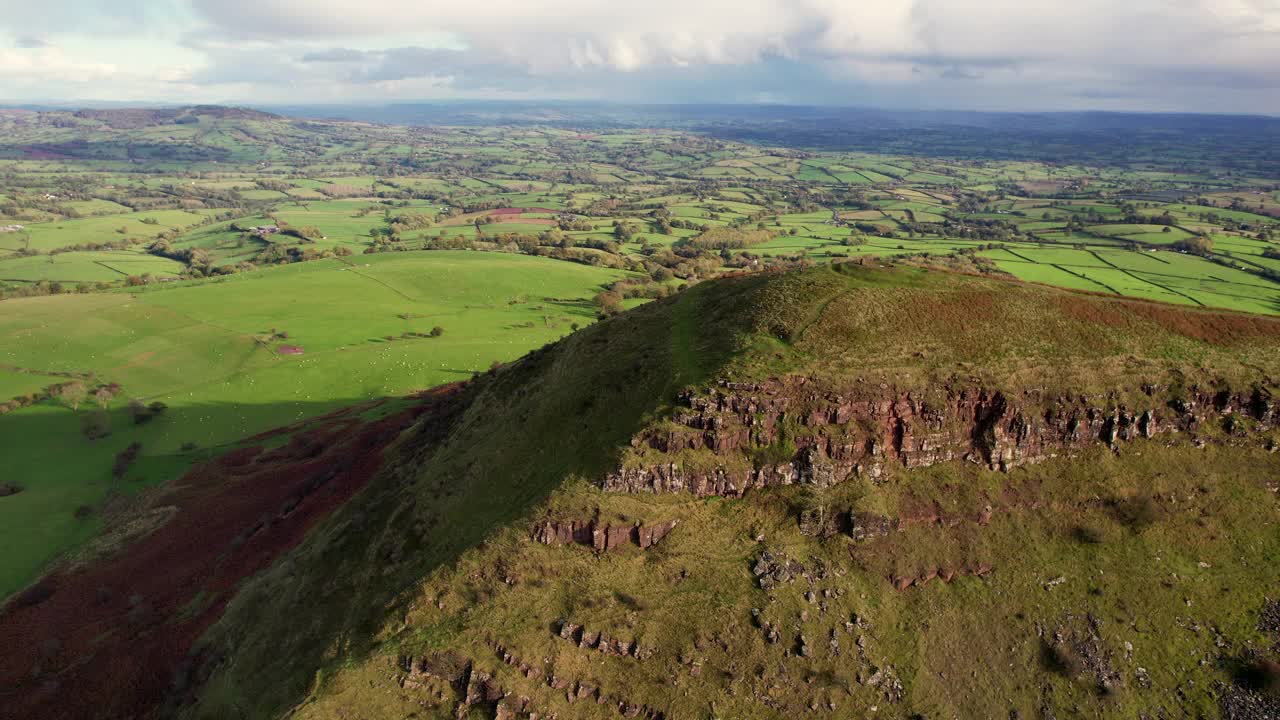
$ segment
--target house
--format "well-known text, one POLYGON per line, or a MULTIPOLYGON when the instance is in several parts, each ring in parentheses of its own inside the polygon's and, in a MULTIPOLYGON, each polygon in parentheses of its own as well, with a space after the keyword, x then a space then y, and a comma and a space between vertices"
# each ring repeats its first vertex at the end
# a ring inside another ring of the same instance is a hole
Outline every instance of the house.
POLYGON ((272 235, 280 232, 280 228, 275 225, 266 225, 264 226, 256 226, 250 229, 251 233, 261 236, 272 235))
POLYGON ((0 226, 0 233, 18 232, 24 230, 24 225, 14 225, 0 226))

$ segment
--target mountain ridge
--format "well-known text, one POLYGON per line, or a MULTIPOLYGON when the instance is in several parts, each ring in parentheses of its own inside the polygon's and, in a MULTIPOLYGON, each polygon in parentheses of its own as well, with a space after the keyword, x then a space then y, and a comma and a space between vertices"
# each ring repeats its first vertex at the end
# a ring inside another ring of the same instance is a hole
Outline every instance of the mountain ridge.
MULTIPOLYGON (((116 688, 114 701, 165 717, 344 717, 351 712, 428 717, 839 717, 877 706, 881 715, 1026 713, 1074 707, 1113 717, 1164 706, 1209 713, 1274 701, 1244 680, 1272 642, 1258 618, 1278 577, 1265 559, 1280 551, 1274 478, 1280 476, 1275 397, 1280 322, 1260 317, 1168 308, 914 267, 849 264, 713 280, 593 325, 414 407, 415 420, 355 431, 367 409, 281 448, 202 470, 255 477, 276 461, 380 468, 241 584, 195 642, 171 647, 170 628, 209 597, 198 580, 171 606, 143 596, 153 622, 126 625, 114 642, 157 643, 185 657, 177 678, 107 675, 90 648, 58 645, 37 666, 11 668, 29 717, 56 717, 61 687, 116 688), (688 470, 760 472, 831 457, 831 449, 860 443, 883 454, 879 475, 850 463, 726 492, 625 492, 608 478, 655 458, 688 470), (1023 465, 983 451, 1016 447, 1024 425, 1064 433, 1074 412, 1078 441, 1023 465), (345 460, 343 436, 362 439, 345 460), (1063 397, 1081 401, 1044 416, 1063 397), (990 433, 967 422, 995 418, 990 433)), ((207 543, 215 566, 280 533, 294 532, 286 521, 225 523, 229 537, 207 543)), ((60 600, 56 592, 4 616, 9 637, 60 600)), ((322 491, 303 495, 297 508, 332 506, 322 491)))

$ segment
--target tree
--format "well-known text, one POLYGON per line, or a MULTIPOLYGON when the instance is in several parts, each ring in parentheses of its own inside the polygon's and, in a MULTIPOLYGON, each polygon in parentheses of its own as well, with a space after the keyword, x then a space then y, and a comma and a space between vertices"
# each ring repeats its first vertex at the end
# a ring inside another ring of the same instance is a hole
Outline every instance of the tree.
POLYGON ((444 333, 444 329, 440 326, 434 326, 429 333, 431 337, 441 337, 444 333))
POLYGON ((83 434, 90 440, 96 440, 108 436, 110 433, 109 422, 107 413, 103 411, 93 411, 88 413, 81 415, 81 429, 83 434))
POLYGON ((602 318, 618 314, 622 311, 622 298, 620 294, 612 291, 606 291, 598 294, 594 297, 594 301, 599 309, 599 313, 602 318))
POLYGON ((59 389, 58 394, 62 401, 70 407, 77 412, 80 405, 87 396, 87 389, 83 383, 77 382, 72 382, 64 385, 59 389))
POLYGON ((114 397, 114 393, 109 387, 105 386, 98 389, 94 394, 94 399, 100 408, 105 409, 114 397))
POLYGON ((159 401, 154 401, 148 405, 143 403, 140 400, 134 399, 128 403, 128 411, 135 425, 139 425, 147 423, 167 410, 167 405, 159 401))
POLYGON ((1198 255, 1205 256, 1212 254, 1213 248, 1212 240, 1206 236, 1196 236, 1179 241, 1174 247, 1185 252, 1198 255))
POLYGON ((662 266, 655 266, 650 275, 655 282, 668 282, 675 276, 669 268, 662 266))

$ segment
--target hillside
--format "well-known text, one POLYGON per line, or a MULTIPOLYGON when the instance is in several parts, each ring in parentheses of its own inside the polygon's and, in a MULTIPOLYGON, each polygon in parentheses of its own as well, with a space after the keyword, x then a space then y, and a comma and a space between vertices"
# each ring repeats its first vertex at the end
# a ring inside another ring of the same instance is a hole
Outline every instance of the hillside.
POLYGON ((197 718, 248 717, 925 717, 1192 716, 1267 717, 1276 710, 1277 595, 1280 320, 1074 293, 1040 286, 870 262, 722 278, 597 323, 480 377, 406 404, 341 412, 318 424, 256 439, 147 501, 169 518, 86 567, 64 569, 10 604, 0 618, 0 640, 42 649, 0 665, 15 717, 124 717, 164 703, 160 714, 197 718))

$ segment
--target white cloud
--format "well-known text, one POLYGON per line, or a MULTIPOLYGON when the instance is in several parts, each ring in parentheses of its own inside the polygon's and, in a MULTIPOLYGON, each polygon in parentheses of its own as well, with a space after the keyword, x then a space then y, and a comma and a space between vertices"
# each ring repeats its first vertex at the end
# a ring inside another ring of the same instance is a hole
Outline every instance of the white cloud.
MULTIPOLYGON (((1143 109, 1280 111, 1280 0, 958 0, 656 0, 624 4, 611 0, 449 0, 116 0, 51 0, 44 14, 25 1, 0 0, 0 31, 68 47, 56 33, 84 33, 95 18, 161 54, 179 47, 204 64, 178 79, 205 95, 267 89, 287 99, 409 97, 411 93, 464 94, 534 93, 549 96, 594 96, 625 100, 665 99, 672 94, 715 101, 766 96, 801 103, 838 97, 890 98, 900 105, 936 106, 939 99, 969 107, 1071 108, 1098 105, 1101 98, 1130 98, 1143 109)), ((117 62, 112 56, 92 57, 92 40, 74 56, 82 64, 117 62)), ((136 75, 146 75, 143 63, 119 61, 136 75)))
POLYGON ((61 50, 49 47, 15 49, 0 49, 0 79, 7 83, 30 84, 50 82, 85 83, 112 79, 120 70, 114 64, 91 61, 84 61, 69 57, 61 50))

